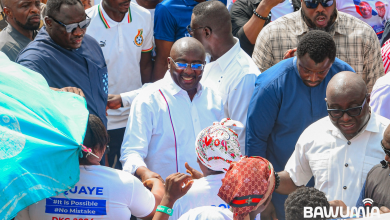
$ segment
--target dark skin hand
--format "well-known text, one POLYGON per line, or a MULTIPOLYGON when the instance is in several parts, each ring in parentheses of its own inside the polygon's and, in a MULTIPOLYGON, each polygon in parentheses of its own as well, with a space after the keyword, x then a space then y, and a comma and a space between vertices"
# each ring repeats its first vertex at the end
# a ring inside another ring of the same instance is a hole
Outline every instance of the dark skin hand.
POLYGON ((106 109, 106 116, 107 114, 107 110, 110 109, 118 109, 123 106, 122 101, 122 99, 120 95, 109 94, 108 97, 106 109))
MULTIPOLYGON (((179 173, 174 173, 176 174, 172 174, 166 178, 165 190, 165 194, 160 204, 160 205, 172 208, 175 202, 180 198, 186 194, 191 187, 193 183, 192 177, 185 174, 179 173)), ((155 216, 154 214, 153 220, 167 220, 169 219, 169 215, 161 212, 156 212, 155 216)))
POLYGON ((155 178, 160 179, 163 183, 164 181, 160 175, 156 173, 149 170, 148 168, 144 167, 140 167, 136 170, 135 174, 137 175, 135 176, 140 178, 142 182, 144 182, 149 179, 151 178, 155 178))
POLYGON ((78 88, 74 87, 65 87, 60 89, 52 87, 49 88, 55 91, 60 91, 73 93, 81 96, 85 98, 85 96, 82 90, 78 88))
POLYGON ((187 162, 185 162, 186 172, 191 175, 192 179, 199 179, 204 177, 202 173, 195 169, 190 166, 189 165, 187 162))
POLYGON ((261 219, 264 220, 277 220, 276 211, 274 206, 272 202, 270 202, 266 209, 262 212, 261 213, 261 219))
POLYGON ((294 57, 294 55, 297 50, 297 48, 293 48, 295 49, 291 49, 285 52, 283 59, 287 59, 293 57, 294 57))
POLYGON ((161 183, 161 180, 156 178, 153 178, 149 179, 144 182, 143 183, 146 188, 150 189, 155 198, 155 206, 152 212, 147 216, 142 218, 143 219, 152 219, 155 214, 155 211, 158 205, 160 204, 163 197, 165 193, 164 185, 162 181, 161 183))

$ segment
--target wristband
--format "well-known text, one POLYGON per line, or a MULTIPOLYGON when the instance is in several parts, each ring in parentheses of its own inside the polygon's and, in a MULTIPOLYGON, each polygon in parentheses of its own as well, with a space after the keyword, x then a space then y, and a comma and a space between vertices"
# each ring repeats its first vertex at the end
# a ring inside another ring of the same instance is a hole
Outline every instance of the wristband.
POLYGON ((156 211, 164 213, 170 215, 168 216, 172 216, 173 212, 173 209, 170 208, 165 206, 159 205, 158 204, 156 211))
POLYGON ((253 9, 253 14, 260 18, 261 19, 266 21, 269 20, 270 16, 270 14, 268 17, 264 17, 260 15, 256 12, 256 9, 253 9))

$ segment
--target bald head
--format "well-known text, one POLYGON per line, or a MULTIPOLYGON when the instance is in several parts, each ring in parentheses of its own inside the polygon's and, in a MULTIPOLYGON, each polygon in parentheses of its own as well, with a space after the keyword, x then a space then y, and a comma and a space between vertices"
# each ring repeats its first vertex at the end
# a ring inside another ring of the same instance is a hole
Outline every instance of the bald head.
POLYGON ((329 117, 333 124, 342 132, 345 137, 349 140, 356 136, 367 123, 370 117, 369 104, 370 98, 367 93, 366 85, 360 75, 352 72, 340 72, 333 77, 328 84, 326 92, 326 98, 328 109, 329 117))
POLYGON ((215 0, 213 1, 207 1, 200 3, 194 7, 193 12, 193 19, 192 23, 197 26, 202 27, 207 27, 211 28, 211 29, 214 34, 232 34, 232 29, 231 20, 229 12, 224 4, 219 1, 215 0))
POLYGON ((199 56, 199 60, 204 61, 205 59, 205 51, 203 46, 199 41, 194 38, 189 37, 185 37, 176 41, 173 45, 170 52, 170 57, 171 57, 175 60, 176 58, 185 54, 190 54, 188 53, 196 54, 196 56, 199 56))
POLYGON ((342 95, 351 94, 361 94, 364 96, 367 92, 367 88, 365 83, 361 77, 357 74, 349 71, 345 71, 339 73, 334 76, 333 77, 328 84, 326 92, 326 97, 342 95))

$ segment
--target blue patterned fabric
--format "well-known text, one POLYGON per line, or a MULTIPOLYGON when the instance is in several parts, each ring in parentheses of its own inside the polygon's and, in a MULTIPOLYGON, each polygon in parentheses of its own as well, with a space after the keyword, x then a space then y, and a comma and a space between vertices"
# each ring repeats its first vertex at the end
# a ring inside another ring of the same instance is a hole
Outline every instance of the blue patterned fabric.
POLYGON ((79 181, 79 167, 78 158, 81 152, 81 143, 83 142, 89 114, 86 105, 85 99, 72 93, 52 91, 42 75, 10 61, 4 53, 0 52, 0 219, 11 219, 22 209, 45 198, 56 195, 72 188, 79 181))

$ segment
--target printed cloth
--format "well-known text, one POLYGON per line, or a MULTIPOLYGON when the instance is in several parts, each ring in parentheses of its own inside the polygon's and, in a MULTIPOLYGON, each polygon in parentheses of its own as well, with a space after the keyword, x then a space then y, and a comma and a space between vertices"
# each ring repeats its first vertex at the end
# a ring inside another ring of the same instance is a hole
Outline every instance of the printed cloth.
POLYGON ((70 189, 78 182, 80 172, 78 160, 80 154, 89 115, 84 98, 75 94, 66 92, 56 92, 50 89, 45 79, 40 74, 11 61, 4 53, 0 52, 0 149, 0 219, 11 219, 22 209, 43 199, 53 196, 70 189))
POLYGON ((245 156, 239 161, 232 164, 226 174, 224 179, 222 179, 222 185, 219 191, 218 196, 233 208, 233 216, 234 220, 243 220, 246 215, 262 206, 260 212, 264 210, 271 200, 270 197, 275 187, 275 177, 274 170, 271 163, 262 157, 249 157, 245 156))
POLYGON ((242 128, 244 127, 242 123, 238 121, 231 120, 230 118, 223 118, 220 123, 214 121, 213 125, 208 127, 204 129, 198 134, 195 145, 196 145, 195 150, 199 160, 207 167, 212 170, 217 171, 222 171, 226 172, 232 162, 237 161, 242 157, 240 149, 240 145, 237 133, 233 131, 230 127, 235 127, 242 128))

